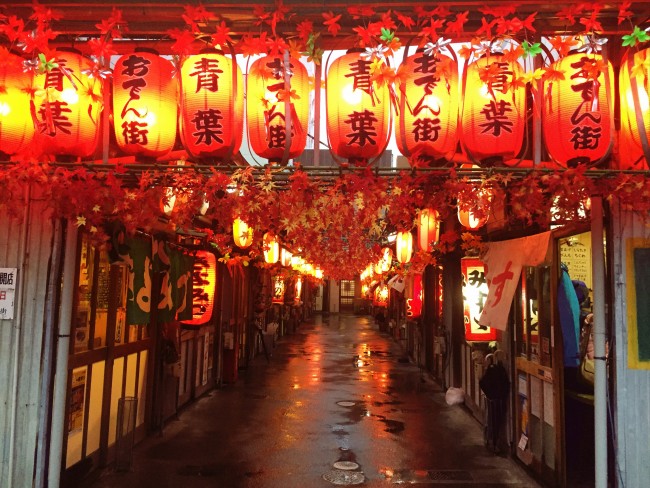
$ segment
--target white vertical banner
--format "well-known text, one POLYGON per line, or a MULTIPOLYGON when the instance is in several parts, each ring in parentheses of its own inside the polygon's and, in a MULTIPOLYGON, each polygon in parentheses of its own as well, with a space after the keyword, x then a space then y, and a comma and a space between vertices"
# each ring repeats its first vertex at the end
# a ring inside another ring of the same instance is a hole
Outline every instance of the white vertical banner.
POLYGON ((479 324, 502 330, 506 329, 509 312, 523 266, 536 266, 546 262, 549 246, 550 231, 516 239, 487 243, 487 250, 482 257, 486 270, 485 274, 488 285, 488 294, 479 320, 479 324))
POLYGON ((17 268, 0 268, 0 319, 10 320, 14 318, 14 301, 16 284, 17 268))

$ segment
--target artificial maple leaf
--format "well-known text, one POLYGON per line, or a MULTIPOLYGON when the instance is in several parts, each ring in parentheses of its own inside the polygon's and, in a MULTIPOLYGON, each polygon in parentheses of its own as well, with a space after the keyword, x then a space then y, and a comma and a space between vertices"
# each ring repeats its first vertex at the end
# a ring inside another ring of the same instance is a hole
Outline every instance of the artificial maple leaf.
POLYGON ((267 42, 266 36, 266 32, 262 32, 259 37, 255 37, 248 35, 244 36, 238 45, 244 55, 249 56, 257 55, 266 52, 267 42))
POLYGON ((364 48, 374 43, 374 39, 373 35, 368 28, 361 26, 357 26, 352 29, 359 37, 359 43, 360 47, 364 48))
POLYGON ((460 48, 458 53, 460 57, 466 60, 469 60, 474 53, 475 53, 476 49, 473 45, 469 44, 464 44, 460 48))
POLYGON ((184 12, 181 16, 184 21, 190 28, 193 33, 197 33, 201 31, 198 26, 198 22, 207 22, 215 18, 215 16, 207 11, 204 7, 200 5, 196 7, 189 5, 184 5, 184 12))
POLYGON ((464 26, 468 19, 469 11, 465 11, 456 15, 455 21, 449 21, 446 26, 445 33, 452 34, 459 36, 464 32, 464 26))
POLYGON ((646 31, 641 29, 637 26, 635 26, 633 32, 628 35, 624 35, 622 38, 623 41, 622 46, 629 46, 633 47, 640 43, 646 42, 646 41, 650 40, 650 35, 646 31))
POLYGON ((411 31, 413 26, 415 25, 415 21, 410 17, 402 14, 396 11, 394 12, 397 18, 402 24, 405 28, 411 31))
POLYGON ((312 21, 308 20, 303 20, 297 25, 296 30, 301 41, 306 43, 310 36, 313 32, 313 25, 312 21))
POLYGON ((230 36, 231 32, 225 21, 221 21, 219 25, 217 25, 215 33, 211 37, 211 41, 213 46, 224 46, 232 42, 232 38, 230 36))
POLYGON ((645 77, 650 70, 650 56, 646 55, 642 61, 640 57, 637 57, 635 62, 630 71, 630 75, 633 77, 645 77))
POLYGON ((0 32, 4 33, 7 37, 11 43, 16 41, 23 35, 24 29, 24 21, 20 19, 14 15, 12 15, 7 18, 6 24, 0 25, 0 32))
POLYGON ((489 7, 485 6, 487 7, 482 7, 478 9, 478 10, 485 15, 490 15, 497 18, 502 18, 515 13, 516 9, 515 6, 507 6, 489 7))
POLYGON ((35 1, 32 6, 33 12, 29 18, 36 21, 39 26, 43 26, 48 24, 55 20, 60 20, 63 16, 62 12, 55 11, 40 4, 35 1))
POLYGON ((269 55, 274 56, 281 56, 284 52, 284 51, 288 49, 288 45, 284 39, 280 37, 276 37, 276 38, 268 40, 266 48, 269 55))
POLYGON ((482 16, 481 21, 481 27, 476 31, 476 35, 479 36, 484 35, 482 36, 488 39, 492 39, 493 35, 492 34, 492 28, 496 25, 496 20, 492 20, 491 22, 487 22, 486 18, 482 16))
POLYGON ((296 40, 292 39, 288 42, 287 48, 289 52, 290 57, 298 59, 302 54, 302 47, 296 40))
POLYGON ((395 72, 393 68, 384 65, 379 69, 374 71, 373 73, 371 69, 372 76, 372 80, 380 87, 386 86, 390 86, 394 82, 395 76, 395 72))
POLYGON ((507 34, 513 35, 517 33, 522 29, 523 25, 520 20, 516 17, 511 19, 499 18, 495 19, 496 23, 496 33, 501 36, 507 34))
POLYGON ((167 33, 175 42, 171 47, 171 50, 175 53, 179 55, 185 55, 189 54, 193 51, 192 44, 195 40, 195 36, 193 33, 186 29, 181 30, 177 28, 173 28, 175 29, 168 30, 167 33))
POLYGON ((579 41, 577 40, 575 36, 561 36, 557 36, 549 37, 548 40, 554 49, 557 50, 561 57, 567 56, 571 49, 579 45, 579 41))
POLYGON ((269 23, 271 15, 269 12, 266 12, 264 5, 258 4, 254 6, 253 15, 258 18, 255 25, 261 25, 264 23, 269 23))
POLYGON ((416 5, 413 9, 419 19, 430 18, 434 16, 436 11, 435 9, 429 10, 424 9, 424 7, 420 5, 416 5))
POLYGON ((526 54, 525 50, 523 49, 521 45, 513 45, 510 49, 506 49, 503 53, 503 59, 509 63, 513 63, 517 61, 521 57, 525 56, 526 54))
POLYGON ((57 38, 58 33, 46 28, 45 30, 38 30, 29 32, 25 32, 23 36, 21 36, 20 41, 23 51, 28 53, 41 52, 48 50, 48 41, 57 38))
POLYGON ((383 29, 392 30, 396 30, 397 26, 394 21, 392 17, 392 13, 390 9, 388 11, 381 15, 381 19, 380 23, 381 23, 383 29))
POLYGON ((325 20, 323 24, 327 26, 327 30, 334 36, 337 35, 341 28, 340 24, 338 23, 342 16, 342 14, 336 15, 331 11, 327 12, 323 12, 322 15, 325 20))
POLYGON ((619 25, 624 21, 631 18, 634 14, 629 9, 631 6, 632 1, 625 1, 620 5, 618 15, 618 25, 619 25))
POLYGON ((545 70, 542 68, 537 68, 535 71, 531 72, 525 72, 522 78, 525 83, 529 83, 533 84, 543 79, 545 74, 545 70))
POLYGON ((422 28, 422 29, 418 35, 424 38, 428 38, 433 40, 438 38, 437 30, 442 28, 444 24, 444 20, 440 19, 435 19, 431 18, 428 26, 422 28))
POLYGON ((560 81, 565 79, 565 72, 562 70, 558 70, 550 66, 545 69, 544 77, 544 81, 547 82, 560 81))
POLYGON ((451 14, 451 12, 449 8, 445 5, 438 5, 432 12, 433 15, 443 18, 448 18, 451 14))
POLYGON ((593 12, 590 17, 583 17, 579 19, 579 22, 585 26, 585 32, 602 32, 603 28, 601 24, 597 19, 597 13, 593 12))

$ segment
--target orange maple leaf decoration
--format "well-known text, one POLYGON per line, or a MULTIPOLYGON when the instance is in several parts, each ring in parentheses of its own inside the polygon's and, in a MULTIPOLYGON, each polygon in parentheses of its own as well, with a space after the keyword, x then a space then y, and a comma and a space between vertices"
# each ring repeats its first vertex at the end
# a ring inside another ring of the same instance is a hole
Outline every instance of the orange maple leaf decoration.
POLYGON ((342 16, 342 14, 336 15, 331 11, 327 12, 323 12, 322 15, 325 20, 323 23, 323 25, 327 26, 327 30, 334 36, 337 35, 341 28, 340 24, 338 23, 342 16))
POLYGON ((561 57, 564 57, 568 55, 571 49, 579 45, 578 39, 574 36, 561 36, 557 36, 549 37, 548 40, 554 49, 557 50, 561 57))

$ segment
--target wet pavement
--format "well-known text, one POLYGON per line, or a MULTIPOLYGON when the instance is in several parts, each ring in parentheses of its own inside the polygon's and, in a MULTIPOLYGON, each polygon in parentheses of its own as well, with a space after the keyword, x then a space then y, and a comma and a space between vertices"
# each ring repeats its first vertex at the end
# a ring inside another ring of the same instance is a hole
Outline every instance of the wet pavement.
POLYGON ((387 334, 380 332, 369 317, 334 315, 303 324, 296 333, 282 338, 277 344, 268 363, 263 355, 257 357, 246 370, 242 370, 237 383, 212 392, 181 412, 178 419, 167 424, 162 436, 153 435, 135 447, 132 470, 125 472, 104 471, 92 488, 137 487, 301 488, 343 486, 386 487, 396 484, 420 486, 533 488, 539 486, 513 460, 494 454, 484 446, 480 425, 463 407, 446 405, 443 391, 414 365, 407 361, 399 345, 387 334))

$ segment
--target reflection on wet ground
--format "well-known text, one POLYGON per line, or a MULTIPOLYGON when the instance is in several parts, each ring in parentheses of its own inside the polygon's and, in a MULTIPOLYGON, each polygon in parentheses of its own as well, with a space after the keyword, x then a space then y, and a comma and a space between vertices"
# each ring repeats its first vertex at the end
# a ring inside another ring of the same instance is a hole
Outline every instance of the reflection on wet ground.
POLYGON ((105 472, 92 487, 156 487, 297 488, 363 484, 369 488, 394 484, 435 484, 439 486, 537 487, 512 460, 492 454, 483 445, 480 426, 462 407, 445 405, 443 391, 415 366, 407 361, 399 345, 389 335, 379 332, 370 318, 340 315, 303 324, 294 335, 285 336, 273 350, 269 363, 262 357, 255 359, 246 370, 241 370, 239 382, 211 393, 180 413, 179 419, 166 426, 162 437, 150 437, 136 448, 132 471, 125 473, 105 472))

